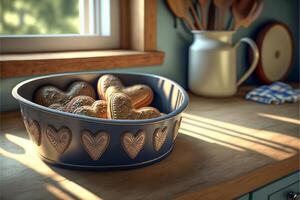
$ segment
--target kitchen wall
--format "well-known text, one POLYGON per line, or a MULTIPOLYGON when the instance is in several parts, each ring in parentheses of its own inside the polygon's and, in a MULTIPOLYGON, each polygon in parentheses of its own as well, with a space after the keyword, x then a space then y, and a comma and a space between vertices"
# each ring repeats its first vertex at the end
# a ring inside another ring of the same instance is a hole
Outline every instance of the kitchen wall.
MULTIPOLYGON (((119 71, 129 70, 129 71, 153 73, 167 77, 176 81, 180 84, 186 87, 187 83, 187 66, 188 48, 192 41, 192 35, 188 33, 179 21, 177 21, 177 25, 175 29, 175 21, 164 0, 158 0, 157 17, 157 39, 158 49, 165 52, 165 60, 163 65, 159 66, 143 67, 128 69, 123 69, 119 71)), ((264 11, 258 20, 247 29, 239 30, 234 37, 234 41, 235 41, 242 37, 249 37, 254 38, 261 27, 268 22, 276 20, 287 24, 291 30, 294 38, 295 49, 294 56, 294 64, 288 79, 292 81, 299 81, 299 0, 264 0, 264 11)), ((12 98, 11 93, 12 88, 18 83, 31 77, 20 77, 22 78, 0 79, 0 97, 1 95, 0 107, 1 111, 7 111, 17 109, 19 104, 12 98)), ((247 68, 247 52, 246 48, 242 47, 238 52, 238 69, 239 77, 247 68)), ((253 74, 244 84, 259 84, 259 82, 253 74)))
MULTIPOLYGON (((291 70, 289 74, 288 80, 296 82, 299 81, 299 21, 299 0, 264 0, 264 7, 262 15, 247 29, 243 29, 238 31, 235 36, 235 40, 245 36, 255 38, 260 29, 270 22, 274 21, 278 21, 286 24, 289 28, 293 36, 294 44, 294 61, 291 70)), ((239 52, 238 61, 239 65, 238 71, 241 75, 246 69, 247 64, 245 56, 246 55, 245 48, 242 48, 239 52)), ((253 75, 245 82, 249 84, 255 83, 259 83, 259 80, 253 75)), ((273 41, 276 42, 281 42, 279 41, 273 41)))

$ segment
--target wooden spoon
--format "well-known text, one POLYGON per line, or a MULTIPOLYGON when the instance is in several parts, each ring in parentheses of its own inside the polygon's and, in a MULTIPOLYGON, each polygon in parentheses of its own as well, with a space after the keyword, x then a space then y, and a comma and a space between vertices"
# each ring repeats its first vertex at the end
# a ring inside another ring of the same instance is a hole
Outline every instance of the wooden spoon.
POLYGON ((202 25, 201 25, 197 15, 195 9, 193 5, 192 0, 186 0, 185 4, 184 1, 181 0, 180 2, 182 2, 181 6, 185 6, 185 8, 187 11, 188 12, 190 10, 194 20, 196 27, 198 30, 202 30, 203 29, 202 25))
POLYGON ((196 28, 189 17, 189 5, 188 7, 185 3, 185 1, 179 0, 167 0, 168 5, 175 16, 181 19, 185 22, 187 23, 188 27, 192 30, 196 30, 196 28))
POLYGON ((232 6, 233 0, 213 0, 213 2, 215 6, 217 9, 217 13, 216 28, 214 29, 219 30, 223 30, 225 29, 224 25, 226 13, 230 8, 232 6))
POLYGON ((263 8, 263 2, 264 1, 260 0, 258 1, 258 5, 255 8, 249 15, 247 18, 248 19, 244 21, 243 26, 244 27, 246 28, 250 26, 259 16, 262 12, 263 8))
POLYGON ((201 15, 201 20, 203 29, 207 29, 207 7, 209 3, 209 0, 198 0, 198 3, 200 7, 201 15))
POLYGON ((209 5, 208 14, 208 21, 207 30, 214 30, 215 26, 215 7, 212 1, 211 1, 209 5))
POLYGON ((232 8, 232 12, 234 19, 234 26, 233 30, 237 30, 244 22, 244 20, 246 20, 250 13, 254 11, 252 10, 255 9, 255 4, 257 4, 257 2, 253 0, 235 0, 233 3, 232 8))

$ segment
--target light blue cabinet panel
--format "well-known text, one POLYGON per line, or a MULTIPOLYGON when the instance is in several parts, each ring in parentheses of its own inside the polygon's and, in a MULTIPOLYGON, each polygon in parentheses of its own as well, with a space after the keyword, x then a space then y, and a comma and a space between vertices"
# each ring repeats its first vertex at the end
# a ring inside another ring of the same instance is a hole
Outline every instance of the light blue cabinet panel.
POLYGON ((299 171, 272 183, 257 190, 251 193, 251 200, 287 200, 287 194, 292 191, 295 192, 299 192, 299 190, 300 172, 299 171))
POLYGON ((250 196, 251 195, 248 194, 244 195, 240 197, 237 199, 235 200, 250 200, 250 196))

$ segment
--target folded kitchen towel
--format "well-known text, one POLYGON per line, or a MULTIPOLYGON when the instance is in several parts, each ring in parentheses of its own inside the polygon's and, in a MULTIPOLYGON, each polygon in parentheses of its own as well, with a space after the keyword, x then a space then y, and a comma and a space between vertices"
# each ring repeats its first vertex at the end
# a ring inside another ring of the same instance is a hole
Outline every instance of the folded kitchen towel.
POLYGON ((270 85, 264 85, 253 90, 246 94, 246 99, 255 101, 266 104, 282 104, 286 102, 290 102, 292 103, 296 102, 300 100, 300 89, 294 89, 290 86, 287 84, 280 82, 276 82, 270 85))

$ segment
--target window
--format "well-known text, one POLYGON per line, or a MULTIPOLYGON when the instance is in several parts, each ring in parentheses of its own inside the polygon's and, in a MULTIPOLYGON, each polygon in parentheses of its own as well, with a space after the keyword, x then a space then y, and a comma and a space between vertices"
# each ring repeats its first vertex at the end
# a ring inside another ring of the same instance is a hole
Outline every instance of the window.
POLYGON ((6 53, 39 52, 78 50, 112 49, 119 48, 120 44, 120 23, 119 0, 28 0, 0 0, 0 32, 1 52, 6 53))
MULTIPOLYGON (((109 10, 102 6, 105 0, 98 0, 101 7, 97 7, 93 1, 65 0, 0 0, 0 4, 3 1, 22 1, 26 2, 33 1, 37 4, 41 1, 58 2, 64 1, 69 3, 78 1, 78 11, 73 20, 78 22, 76 26, 79 33, 75 34, 66 34, 50 35, 34 34, 35 37, 28 35, 15 35, 1 36, 1 32, 4 26, 0 24, 0 38, 3 47, 4 41, 6 50, 12 50, 11 47, 15 47, 14 51, 9 51, 13 53, 0 54, 0 78, 8 78, 21 76, 36 75, 51 73, 69 72, 118 68, 123 67, 130 67, 159 65, 163 64, 164 58, 164 52, 157 51, 156 46, 156 10, 157 4, 156 0, 108 0, 109 10), (21 49, 26 52, 24 48, 27 40, 28 48, 39 45, 41 49, 45 51, 45 41, 53 39, 53 42, 49 42, 47 48, 54 52, 14 53, 12 52, 21 52, 16 50, 21 49), (109 11, 110 21, 108 29, 103 29, 103 23, 107 23, 106 18, 97 18, 89 17, 99 13, 101 17, 105 11, 109 11), (97 30, 102 34, 88 44, 79 41, 85 38, 95 37, 96 29, 91 20, 98 19, 93 21, 101 28, 97 30), (100 41, 107 39, 111 37, 111 42, 105 47, 105 42, 101 42, 102 48, 97 47, 100 41), (110 30, 110 36, 105 36, 108 30, 110 30), (101 11, 95 11, 89 7, 96 8, 101 11), (78 49, 78 43, 83 43, 78 49), (12 46, 7 46, 9 41, 12 46), (34 42, 28 42, 31 38, 34 42), (80 11, 79 6, 84 10, 80 11), (89 51, 80 51, 82 50, 91 50, 89 51), (69 39, 68 46, 66 45, 69 39), (60 50, 64 52, 57 52, 60 50)), ((4 15, 0 5, 0 17, 1 23, 4 15)), ((58 9, 52 9, 53 12, 61 11, 62 3, 58 9)), ((67 17, 58 17, 61 23, 67 17)), ((66 31, 66 28, 59 29, 66 31)))

